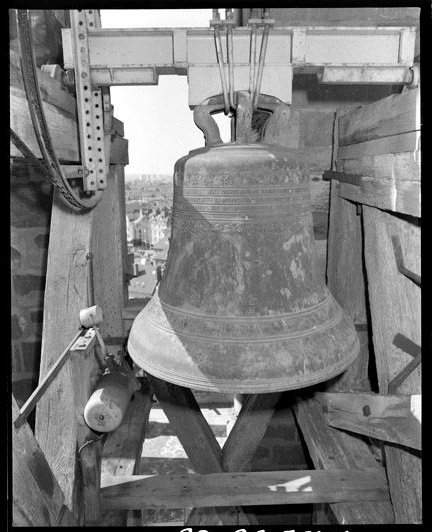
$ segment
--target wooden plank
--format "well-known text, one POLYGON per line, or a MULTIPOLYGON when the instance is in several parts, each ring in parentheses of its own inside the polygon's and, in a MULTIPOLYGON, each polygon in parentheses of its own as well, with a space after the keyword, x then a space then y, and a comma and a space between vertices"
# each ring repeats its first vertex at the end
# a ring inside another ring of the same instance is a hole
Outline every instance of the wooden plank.
POLYGON ((392 179, 397 182, 404 181, 420 181, 421 171, 421 155, 419 151, 407 152, 369 156, 365 156, 352 159, 344 159, 337 162, 337 167, 339 171, 343 171, 350 174, 356 174, 373 178, 382 179, 392 179))
POLYGON ((189 506, 205 507, 214 504, 218 506, 226 506, 237 504, 245 506, 285 504, 305 504, 325 502, 372 501, 387 501, 389 497, 384 469, 370 468, 365 470, 344 470, 322 471, 313 470, 240 473, 218 473, 203 475, 180 475, 116 477, 106 478, 101 490, 103 504, 114 508, 140 508, 144 506, 151 508, 163 508, 189 506))
MULTIPOLYGON (((370 451, 366 442, 359 438, 339 431, 326 425, 321 405, 312 397, 304 397, 297 400, 295 407, 295 413, 312 461, 317 469, 333 470, 342 468, 357 471, 368 468, 376 468, 384 473, 384 469, 379 465, 370 451)), ((345 524, 390 524, 395 520, 391 503, 387 501, 360 502, 332 503, 331 508, 338 522, 345 524)))
MULTIPOLYGON (((105 323, 113 323, 111 319, 116 307, 110 298, 110 292, 115 287, 121 291, 121 267, 116 263, 121 260, 119 247, 123 245, 121 239, 123 218, 116 218, 111 215, 117 201, 117 213, 121 207, 121 180, 117 169, 109 175, 107 191, 100 204, 92 211, 80 213, 66 207, 56 192, 54 196, 47 267, 47 280, 44 299, 43 336, 40 377, 45 375, 65 346, 68 340, 79 327, 79 311, 88 306, 87 297, 87 261, 86 256, 97 237, 93 225, 100 228, 102 224, 105 232, 113 231, 109 241, 116 243, 98 253, 102 248, 102 243, 98 244, 94 260, 103 266, 96 271, 95 279, 96 297, 102 301, 105 323), (103 277, 112 267, 113 261, 118 265, 109 280, 114 285, 108 287, 103 277)), ((65 404, 73 405, 73 392, 68 362, 64 369, 38 404, 36 414, 36 436, 59 483, 65 494, 65 504, 79 514, 80 504, 80 486, 75 474, 77 463, 76 445, 77 437, 77 421, 73 409, 59 408, 59 401, 65 404)), ((117 296, 117 316, 121 327, 121 310, 124 302, 117 296)), ((91 446, 85 452, 90 451, 91 446)))
POLYGON ((95 209, 90 246, 93 256, 93 282, 95 298, 95 303, 102 308, 104 320, 100 327, 101 335, 109 341, 110 337, 124 337, 122 312, 127 296, 127 286, 125 278, 124 258, 127 253, 127 245, 125 211, 124 170, 123 165, 111 165, 107 181, 107 186, 100 202, 95 209))
POLYGON ((100 518, 100 507, 99 500, 100 482, 101 436, 92 431, 86 424, 84 420, 84 409, 89 399, 97 381, 102 372, 97 361, 94 350, 82 352, 71 350, 70 355, 70 376, 72 384, 73 402, 77 428, 76 441, 82 480, 82 487, 80 495, 84 511, 84 524, 96 524, 100 518))
MULTIPOLYGON (((357 207, 339 196, 341 184, 332 179, 330 194, 330 211, 326 273, 328 288, 334 297, 356 324, 367 324, 366 297, 362 259, 362 235, 361 218, 357 213, 357 207)), ((338 389, 369 390, 370 386, 368 374, 369 353, 368 344, 368 331, 358 331, 360 343, 360 352, 358 357, 347 371, 335 379, 338 384, 338 389)))
POLYGON ((222 466, 224 471, 237 472, 250 470, 251 461, 266 431, 275 410, 276 405, 282 394, 280 393, 271 393, 269 394, 254 394, 248 395, 243 404, 238 417, 222 449, 222 466))
POLYGON ((421 217, 421 187, 419 181, 405 182, 396 182, 392 180, 377 179, 366 177, 360 177, 360 185, 355 185, 348 183, 340 183, 340 196, 351 201, 399 213, 417 217, 421 217))
MULTIPOLYGON (((83 334, 82 329, 76 333, 71 341, 50 369, 38 386, 34 391, 20 410, 19 415, 15 421, 15 425, 17 428, 26 421, 27 418, 33 410, 38 402, 45 392, 48 387, 55 378, 63 366, 69 358, 70 350, 83 334)), ((93 336, 93 344, 95 340, 93 336)))
MULTIPOLYGON (((391 239, 392 235, 399 235, 404 256, 404 263, 408 270, 420 275, 420 237, 421 229, 419 224, 389 214, 373 207, 364 206, 365 254, 373 332, 373 337, 379 388, 380 393, 387 393, 388 384, 411 360, 411 356, 395 345, 394 340, 397 334, 402 334, 418 345, 421 345, 421 288, 398 271, 391 239)), ((421 456, 417 451, 398 448, 394 446, 385 446, 385 454, 390 490, 397 523, 420 523, 422 519, 422 485, 421 456)), ((421 368, 419 365, 398 388, 397 393, 416 394, 421 392, 421 368)))
MULTIPOLYGON (((63 162, 72 162, 78 164, 80 161, 80 156, 78 136, 77 123, 74 117, 49 103, 45 103, 44 110, 55 151, 59 160, 63 162)), ((27 102, 25 91, 10 86, 10 126, 15 132, 26 144, 37 157, 41 158, 40 150, 36 138, 27 102)), ((21 153, 11 142, 10 147, 10 156, 22 157, 21 153)))
MULTIPOLYGON (((50 74, 37 68, 37 73, 42 101, 50 104, 73 118, 76 118, 76 98, 64 87, 60 81, 51 77, 50 74)), ((10 48, 10 85, 24 92, 24 86, 22 78, 22 73, 20 63, 20 55, 15 51, 10 48)))
POLYGON ((340 393, 317 393, 315 397, 328 408, 324 416, 327 424, 333 427, 364 435, 387 442, 395 443, 417 449, 421 449, 421 395, 408 396, 394 395, 384 395, 368 393, 340 393))
POLYGON ((129 164, 128 151, 128 140, 118 135, 114 135, 111 137, 110 156, 110 163, 112 164, 125 165, 129 164))
POLYGON ((405 133, 377 139, 339 147, 337 158, 340 159, 351 159, 375 155, 404 152, 412 152, 419 151, 420 147, 420 131, 414 131, 412 132, 405 133))
POLYGON ((67 516, 71 527, 77 524, 70 511, 64 507, 64 496, 28 424, 24 423, 20 428, 15 428, 14 423, 19 414, 19 409, 14 397, 12 396, 12 491, 13 504, 12 521, 13 526, 62 526, 60 520, 63 513, 67 516))
MULTIPOLYGON (((101 482, 103 485, 105 477, 112 476, 132 475, 139 474, 139 467, 141 454, 151 406, 151 395, 148 389, 146 390, 142 389, 135 393, 128 407, 121 425, 114 431, 108 434, 107 438, 104 444, 101 465, 101 482)), ((110 510, 103 512, 100 526, 126 526, 127 520, 127 516, 125 512, 113 511, 110 510)))
POLYGON ((398 134, 420 130, 420 89, 416 88, 399 94, 394 94, 375 102, 365 105, 339 117, 339 146, 345 146, 349 145, 398 134))
MULTIPOLYGON (((185 450, 193 468, 198 473, 202 474, 222 472, 221 457, 221 449, 211 429, 203 415, 190 389, 175 385, 148 375, 148 379, 165 414, 185 450)), ((221 509, 217 508, 215 510, 223 525, 237 525, 237 515, 239 510, 233 507, 221 509)), ((208 510, 209 517, 214 514, 214 510, 208 510)), ((186 507, 188 504, 181 504, 180 507, 186 507)), ((210 509, 214 506, 211 502, 210 509)))
MULTIPOLYGON (((89 250, 94 211, 79 213, 66 207, 59 196, 59 192, 55 191, 52 209, 45 292, 44 298, 43 335, 41 356, 40 377, 42 379, 80 325, 79 318, 79 311, 87 306, 87 264, 86 255, 89 250)), ((73 408, 60 408, 60 404, 73 405, 73 392, 68 362, 58 377, 38 404, 36 411, 36 437, 65 495, 65 504, 74 511, 78 509, 75 471, 77 466, 76 444, 77 428, 75 413, 73 408)))
POLYGON ((118 119, 114 117, 112 117, 112 128, 113 132, 121 137, 124 137, 124 123, 118 119))

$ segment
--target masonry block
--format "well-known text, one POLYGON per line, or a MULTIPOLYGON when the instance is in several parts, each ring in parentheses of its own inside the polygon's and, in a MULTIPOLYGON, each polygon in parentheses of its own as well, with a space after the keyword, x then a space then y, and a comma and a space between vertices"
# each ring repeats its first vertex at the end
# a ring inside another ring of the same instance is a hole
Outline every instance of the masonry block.
POLYGON ((45 227, 49 230, 51 211, 53 187, 51 183, 47 181, 40 183, 30 182, 14 184, 14 178, 12 175, 11 190, 11 227, 45 227))
POLYGON ((24 371, 33 373, 35 376, 39 375, 39 369, 41 349, 41 342, 22 342, 22 351, 24 371))
POLYGON ((334 112, 325 112, 314 110, 304 111, 301 114, 301 147, 305 148, 314 147, 332 147, 333 135, 334 112))
POLYGON ((297 442, 284 442, 282 445, 280 444, 275 445, 272 450, 272 459, 275 469, 275 470, 282 469, 290 469, 291 465, 295 466, 296 465, 306 464, 306 460, 301 444, 297 442))

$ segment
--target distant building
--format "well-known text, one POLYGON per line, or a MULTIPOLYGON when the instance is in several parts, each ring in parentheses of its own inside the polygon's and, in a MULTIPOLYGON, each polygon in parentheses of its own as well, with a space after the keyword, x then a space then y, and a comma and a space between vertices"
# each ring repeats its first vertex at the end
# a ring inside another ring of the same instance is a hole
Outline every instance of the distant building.
POLYGON ((164 237, 167 230, 169 219, 169 211, 166 209, 150 209, 146 212, 141 208, 137 217, 135 213, 131 213, 126 216, 127 234, 128 241, 133 243, 133 245, 151 247, 164 237))

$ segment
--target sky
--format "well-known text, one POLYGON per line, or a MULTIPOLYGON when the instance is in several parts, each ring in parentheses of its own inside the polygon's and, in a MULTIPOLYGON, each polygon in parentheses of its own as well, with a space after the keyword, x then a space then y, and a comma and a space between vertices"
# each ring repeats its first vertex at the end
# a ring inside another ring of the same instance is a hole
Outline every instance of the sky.
MULTIPOLYGON (((172 175, 175 161, 186 154, 191 150, 205 145, 202 132, 194 125, 192 113, 188 105, 188 89, 186 76, 170 75, 160 75, 158 85, 150 86, 135 86, 111 87, 110 92, 115 117, 124 123, 125 135, 129 142, 129 164, 125 168, 126 175, 132 173, 155 174, 168 174, 172 175)), ((110 28, 197 27, 208 28, 212 13, 212 9, 144 10, 100 10, 102 27, 110 28)), ((222 114, 217 120, 221 125, 221 133, 223 141, 229 141, 229 119, 222 114)))

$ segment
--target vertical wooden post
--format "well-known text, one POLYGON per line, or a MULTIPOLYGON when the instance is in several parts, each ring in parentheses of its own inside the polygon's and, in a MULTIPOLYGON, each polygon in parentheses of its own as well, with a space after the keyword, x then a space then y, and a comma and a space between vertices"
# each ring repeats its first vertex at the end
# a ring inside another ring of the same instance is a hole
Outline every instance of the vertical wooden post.
POLYGON ((368 321, 366 309, 366 294, 364 276, 362 218, 357 205, 349 201, 339 197, 339 184, 338 180, 332 180, 331 185, 329 230, 326 274, 328 288, 337 301, 357 325, 363 326, 357 332, 360 342, 360 354, 348 370, 334 380, 331 387, 333 391, 366 390, 371 389, 368 373, 369 354, 367 325, 368 321))
MULTIPOLYGON (((404 257, 405 267, 418 275, 420 271, 420 224, 414 219, 404 219, 365 204, 364 208, 365 254, 372 320, 373 338, 376 360, 379 389, 380 393, 387 393, 389 383, 413 358, 394 344, 395 336, 400 333, 416 344, 421 346, 421 318, 420 287, 407 277, 398 271, 391 238, 394 234, 399 236, 404 257)), ((397 523, 422 523, 421 453, 410 449, 387 445, 385 449, 386 464, 391 496, 397 523)), ((396 393, 409 394, 421 393, 421 367, 419 366, 399 387, 396 393)))
MULTIPOLYGON (((79 328, 79 311, 87 306, 87 264, 86 255, 89 250, 94 212, 78 213, 65 205, 56 190, 53 200, 44 302, 43 333, 41 356, 40 379, 44 376, 79 328)), ((65 503, 78 517, 77 482, 76 476, 77 462, 76 444, 77 438, 77 426, 75 413, 73 408, 74 396, 70 372, 70 362, 68 362, 37 405, 35 436, 65 496, 65 503)))

